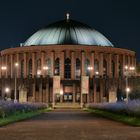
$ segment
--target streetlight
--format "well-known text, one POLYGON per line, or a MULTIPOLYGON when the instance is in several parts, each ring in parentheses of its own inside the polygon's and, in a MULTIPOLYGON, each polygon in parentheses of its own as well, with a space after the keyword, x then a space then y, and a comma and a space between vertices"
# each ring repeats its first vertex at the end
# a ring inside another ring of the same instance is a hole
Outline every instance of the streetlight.
POLYGON ((2 70, 7 70, 7 67, 6 66, 2 66, 1 69, 2 70))
POLYGON ((135 71, 135 67, 131 66, 130 67, 126 65, 125 68, 125 73, 124 73, 126 77, 126 99, 128 103, 129 97, 130 88, 128 86, 128 77, 133 75, 135 71))
POLYGON ((5 89, 6 94, 7 92, 8 94, 10 90, 7 86, 5 89))
POLYGON ((37 70, 37 74, 39 78, 41 74, 41 70, 37 70))
POLYGON ((97 70, 95 73, 95 76, 99 76, 99 72, 97 70))
POLYGON ((14 103, 17 103, 17 72, 19 64, 16 62, 15 65, 15 86, 14 99, 14 103))
MULTIPOLYGON (((2 73, 1 73, 3 77, 3 72, 7 70, 7 67, 5 66, 1 66, 1 69, 2 73)), ((3 85, 3 79, 2 81, 2 87, 3 85)))
POLYGON ((10 90, 7 86, 5 89, 4 101, 5 100, 9 99, 7 97, 10 90))
POLYGON ((60 92, 60 102, 63 102, 63 96, 64 92, 63 94, 63 89, 61 89, 60 92))
POLYGON ((60 93, 60 95, 63 95, 63 90, 61 88, 60 93))

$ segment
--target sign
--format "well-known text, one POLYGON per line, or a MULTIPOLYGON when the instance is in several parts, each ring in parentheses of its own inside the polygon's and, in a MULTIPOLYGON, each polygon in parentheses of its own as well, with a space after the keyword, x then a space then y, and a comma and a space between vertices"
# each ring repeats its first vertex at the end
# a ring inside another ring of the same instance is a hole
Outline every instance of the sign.
POLYGON ((81 81, 81 93, 84 94, 88 94, 89 92, 89 77, 87 76, 82 76, 81 81))
POLYGON ((60 87, 61 89, 60 82, 60 76, 54 76, 53 79, 53 93, 56 94, 60 94, 60 87))

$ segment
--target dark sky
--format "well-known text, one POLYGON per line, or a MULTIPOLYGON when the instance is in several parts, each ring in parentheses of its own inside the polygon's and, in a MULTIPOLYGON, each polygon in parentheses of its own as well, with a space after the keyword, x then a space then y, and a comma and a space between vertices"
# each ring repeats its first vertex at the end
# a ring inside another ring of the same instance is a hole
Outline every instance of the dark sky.
POLYGON ((140 39, 140 4, 139 0, 10 0, 6 1, 0 3, 0 49, 19 46, 20 43, 25 41, 31 35, 39 29, 47 25, 52 22, 63 19, 66 12, 70 12, 72 18, 90 25, 97 30, 102 33, 117 47, 127 48, 133 50, 137 52, 137 57, 140 61, 140 47, 139 43, 140 39))

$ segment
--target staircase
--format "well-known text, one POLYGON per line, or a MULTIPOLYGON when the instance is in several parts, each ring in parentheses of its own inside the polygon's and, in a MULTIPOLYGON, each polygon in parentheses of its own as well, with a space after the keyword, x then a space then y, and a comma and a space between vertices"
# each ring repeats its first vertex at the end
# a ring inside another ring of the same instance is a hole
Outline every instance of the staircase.
POLYGON ((56 103, 54 107, 56 109, 81 109, 81 108, 79 103, 56 103))

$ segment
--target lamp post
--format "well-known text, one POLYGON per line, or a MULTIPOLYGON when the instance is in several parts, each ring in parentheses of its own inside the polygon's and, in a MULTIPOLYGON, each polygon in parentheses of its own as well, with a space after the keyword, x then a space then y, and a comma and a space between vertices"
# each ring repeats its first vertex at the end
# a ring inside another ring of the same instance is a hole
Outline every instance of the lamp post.
POLYGON ((125 79, 126 83, 126 90, 125 88, 126 94, 126 102, 130 101, 129 100, 129 95, 130 89, 128 84, 128 80, 129 76, 133 76, 133 75, 135 71, 135 67, 131 66, 130 67, 126 65, 125 68, 125 73, 124 73, 126 77, 125 79))
POLYGON ((7 96, 10 91, 10 90, 7 86, 5 89, 6 97, 5 101, 7 98, 8 100, 7 96))
POLYGON ((17 74, 18 70, 17 72, 19 64, 17 63, 15 63, 15 86, 14 99, 14 103, 17 103, 17 74))
MULTIPOLYGON (((88 66, 88 68, 87 68, 89 72, 89 76, 88 74, 89 78, 89 92, 90 90, 90 85, 92 82, 90 79, 93 69, 93 67, 92 66, 88 66)), ((89 96, 90 95, 86 96, 89 97, 89 96)), ((93 77, 92 76, 92 78, 93 78, 93 77)), ((89 98, 88 99, 89 101, 89 98)))
MULTIPOLYGON (((3 78, 3 71, 4 73, 7 69, 7 67, 5 66, 1 66, 2 76, 3 78)), ((2 81, 2 88, 3 86, 3 79, 2 81)))
POLYGON ((96 95, 97 96, 96 92, 97 92, 96 89, 97 89, 98 79, 99 78, 99 71, 95 71, 94 75, 95 74, 95 77, 94 78, 95 78, 95 84, 96 86, 94 87, 95 89, 94 89, 94 102, 96 102, 97 101, 96 95), (96 87, 96 88, 95 87, 96 87))

